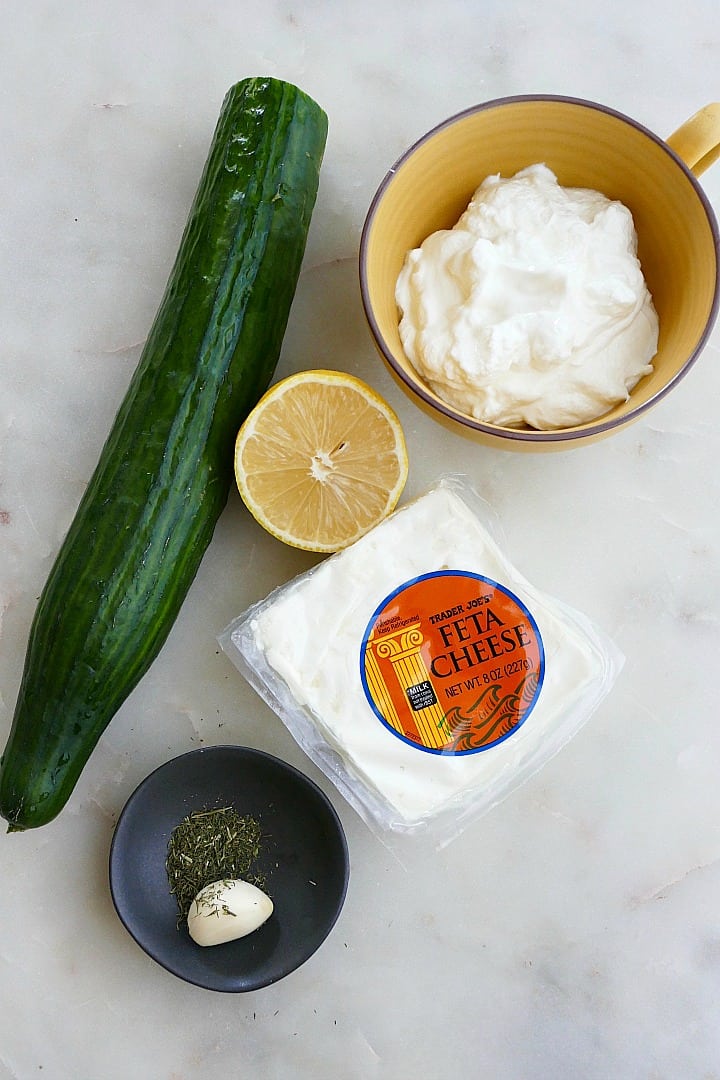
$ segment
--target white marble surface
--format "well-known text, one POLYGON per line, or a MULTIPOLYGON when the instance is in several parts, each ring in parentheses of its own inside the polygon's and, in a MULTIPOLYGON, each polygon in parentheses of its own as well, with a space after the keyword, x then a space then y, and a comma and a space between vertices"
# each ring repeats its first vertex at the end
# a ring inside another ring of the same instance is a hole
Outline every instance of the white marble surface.
MULTIPOLYGON (((34 603, 126 386, 164 286, 223 95, 237 78, 266 73, 297 82, 327 109, 331 132, 305 264, 278 374, 318 364, 356 371, 387 396, 403 418, 411 455, 410 496, 446 469, 466 471, 501 515, 511 556, 529 578, 599 621, 628 655, 616 689, 582 733, 534 779, 445 850, 412 853, 401 866, 339 798, 219 652, 214 637, 237 612, 314 561, 263 536, 233 495, 167 647, 105 734, 65 812, 41 831, 0 837, 0 1077, 27 1080, 196 1080, 207 1077, 463 1080, 716 1080, 720 1075, 720 750, 714 689, 718 664, 720 377, 718 329, 689 377, 647 418, 614 439, 570 453, 529 457, 484 449, 444 433, 405 399, 377 360, 361 314, 356 267, 360 227, 376 185, 397 155, 424 130, 466 105, 508 93, 555 92, 595 99, 633 115, 660 134, 668 134, 700 106, 719 97, 720 16, 716 0, 668 6, 645 0, 528 0, 268 3, 137 0, 5 0, 0 9, 0 206, 0 740, 9 728, 34 603), (347 830, 353 868, 347 903, 333 934, 308 963, 281 983, 251 995, 218 995, 183 984, 144 956, 115 917, 107 889, 107 857, 114 821, 135 784, 161 762, 192 747, 229 741, 259 746, 303 768, 331 794, 347 830)), ((709 198, 720 209, 720 164, 703 177, 709 198)))

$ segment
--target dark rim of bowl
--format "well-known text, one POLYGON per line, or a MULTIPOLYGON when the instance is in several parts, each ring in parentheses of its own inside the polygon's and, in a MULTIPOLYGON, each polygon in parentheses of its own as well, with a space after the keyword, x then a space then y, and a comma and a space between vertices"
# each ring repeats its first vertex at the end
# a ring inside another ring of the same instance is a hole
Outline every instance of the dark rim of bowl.
POLYGON ((704 348, 716 320, 720 303, 720 285, 718 267, 720 256, 720 233, 716 217, 708 198, 698 180, 684 161, 665 141, 638 121, 615 109, 590 100, 569 96, 545 94, 528 94, 496 98, 467 108, 439 123, 410 145, 388 170, 375 193, 367 213, 361 235, 359 254, 360 289, 365 315, 374 337, 385 359, 398 378, 416 395, 432 408, 446 417, 466 427, 497 438, 526 443, 561 442, 592 438, 629 424, 660 401, 689 371, 704 348), (664 150, 690 181, 704 209, 713 239, 715 254, 715 282, 713 300, 704 329, 693 351, 673 377, 649 399, 617 418, 598 422, 585 427, 546 431, 498 427, 484 423, 458 411, 429 394, 419 381, 412 380, 398 363, 387 345, 374 316, 368 290, 366 263, 369 238, 376 214, 383 197, 399 169, 421 146, 443 130, 470 115, 502 106, 533 101, 558 102, 576 105, 606 113, 634 127, 664 150))

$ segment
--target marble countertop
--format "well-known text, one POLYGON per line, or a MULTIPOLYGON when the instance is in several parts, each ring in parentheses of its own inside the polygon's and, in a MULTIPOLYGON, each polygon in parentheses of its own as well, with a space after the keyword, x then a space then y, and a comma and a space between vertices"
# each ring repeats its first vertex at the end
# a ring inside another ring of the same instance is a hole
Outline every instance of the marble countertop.
MULTIPOLYGON (((317 561, 261 534, 234 492, 171 636, 150 672, 110 724, 62 815, 41 830, 0 836, 0 1077, 4 1080, 198 1080, 210 1077, 466 1080, 709 1080, 720 1077, 720 751, 713 693, 720 646, 720 430, 713 409, 720 396, 720 329, 686 379, 638 424, 604 442, 560 454, 522 455, 483 448, 445 432, 406 398, 377 358, 362 314, 356 271, 360 229, 377 183, 403 149, 434 124, 470 104, 507 94, 545 92, 591 98, 633 116, 663 136, 720 93, 717 72, 720 22, 716 0, 695 0, 660 11, 656 2, 469 1, 366 3, 128 0, 124 4, 4 0, 0 44, 0 199, 0 742, 9 730, 34 605, 135 365, 164 287, 224 93, 238 78, 265 73, 297 82, 329 112, 330 134, 305 261, 277 375, 315 365, 347 369, 366 379, 396 407, 411 452, 407 499, 449 470, 467 474, 501 519, 512 560, 536 585, 589 615, 615 640, 628 659, 614 691, 578 736, 537 775, 443 850, 412 849, 401 862, 367 829, 220 652, 215 636, 249 604, 317 561), (176 753, 221 742, 239 742, 272 752, 307 772, 329 794, 345 826, 353 866, 346 904, 334 931, 308 963, 279 983, 247 996, 199 990, 166 973, 139 949, 115 916, 107 886, 107 851, 122 804, 145 775, 176 753)), ((701 181, 713 206, 720 209, 720 164, 701 181)))

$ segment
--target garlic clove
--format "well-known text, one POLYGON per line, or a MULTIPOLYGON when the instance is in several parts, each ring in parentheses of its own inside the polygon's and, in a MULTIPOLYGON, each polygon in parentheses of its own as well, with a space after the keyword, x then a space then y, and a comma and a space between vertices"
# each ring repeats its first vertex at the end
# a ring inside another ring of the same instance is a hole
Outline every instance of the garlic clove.
POLYGON ((187 919, 189 933, 193 940, 202 947, 228 942, 246 936, 259 928, 272 915, 274 908, 273 902, 261 889, 249 882, 241 880, 220 880, 204 887, 192 902, 187 919))

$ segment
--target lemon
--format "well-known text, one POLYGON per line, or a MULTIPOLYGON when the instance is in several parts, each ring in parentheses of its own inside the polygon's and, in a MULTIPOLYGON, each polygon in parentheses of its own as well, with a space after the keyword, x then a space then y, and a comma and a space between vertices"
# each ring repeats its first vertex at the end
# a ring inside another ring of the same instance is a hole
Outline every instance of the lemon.
POLYGON ((265 530, 288 545, 316 552, 333 552, 347 547, 387 516, 395 507, 406 482, 408 470, 407 450, 400 421, 390 406, 367 383, 346 373, 327 370, 308 370, 287 377, 270 388, 248 416, 238 433, 235 450, 235 477, 241 497, 252 515, 265 530))

